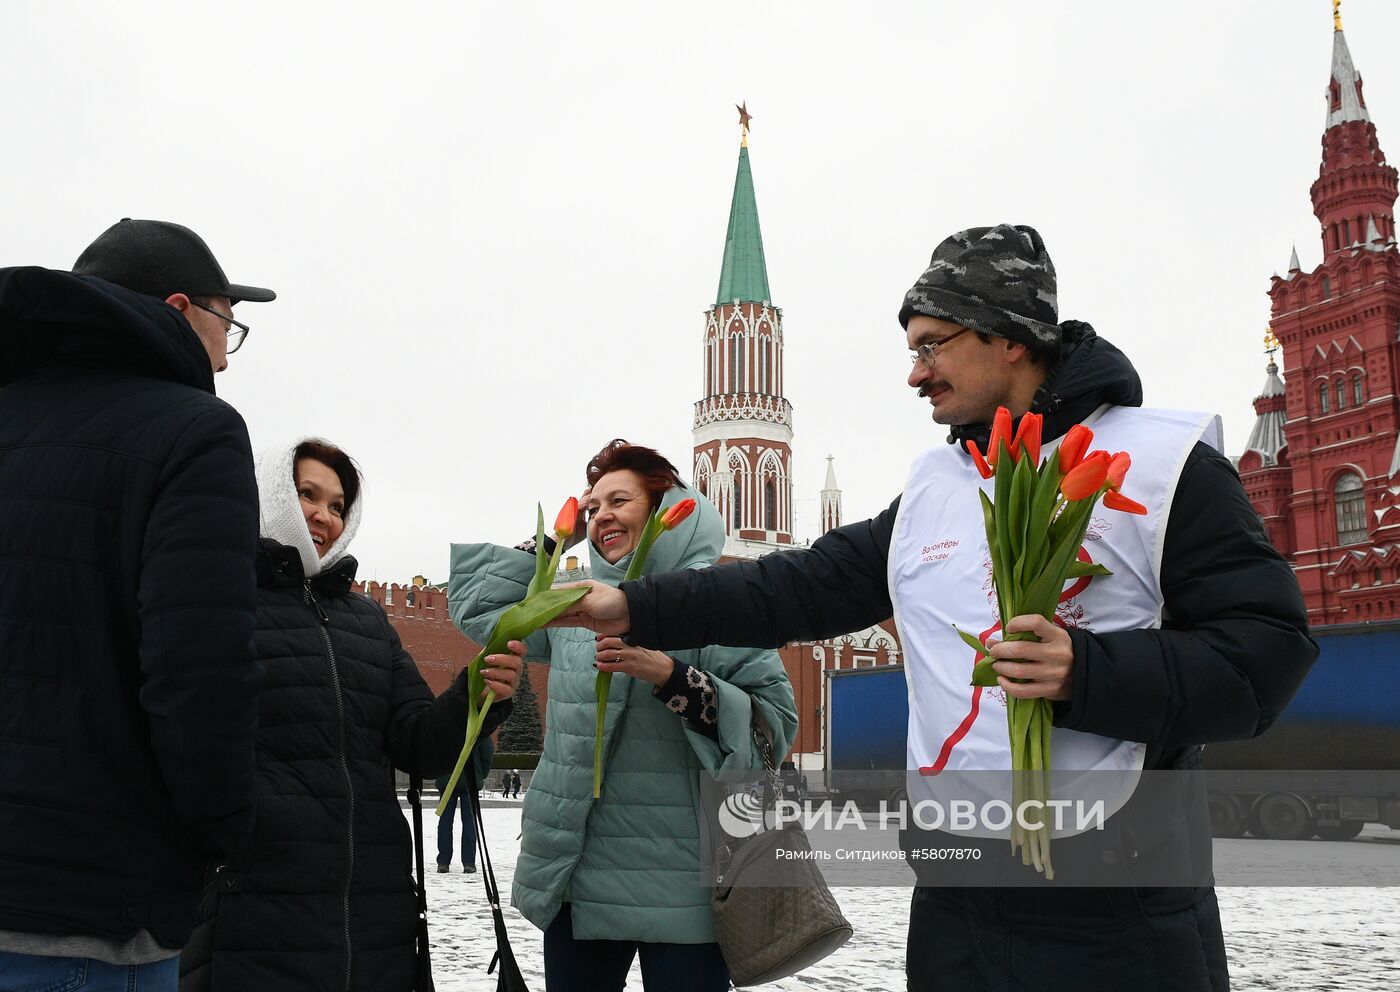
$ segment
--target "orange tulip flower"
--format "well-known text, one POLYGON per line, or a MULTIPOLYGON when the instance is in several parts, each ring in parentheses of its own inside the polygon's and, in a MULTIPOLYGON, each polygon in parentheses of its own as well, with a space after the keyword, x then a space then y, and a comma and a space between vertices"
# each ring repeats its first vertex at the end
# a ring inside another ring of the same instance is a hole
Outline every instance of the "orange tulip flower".
POLYGON ((1126 473, 1132 463, 1128 452, 1118 452, 1113 455, 1110 461, 1107 476, 1108 483, 1115 491, 1122 486, 1126 473))
POLYGON ((579 504, 577 497, 570 497, 561 509, 554 525, 554 533, 557 539, 562 540, 572 536, 577 520, 579 504))
POLYGON ((670 507, 661 517, 661 523, 664 529, 668 531, 673 529, 696 509, 698 503, 692 498, 687 498, 670 507))
POLYGON ((1115 489, 1110 489, 1104 496, 1103 503, 1105 507, 1125 512, 1141 515, 1145 515, 1147 511, 1145 506, 1123 495, 1115 489))
POLYGON ((1033 467, 1038 467, 1041 453, 1042 416, 1038 414, 1027 413, 1022 417, 1014 440, 1010 447, 1013 459, 1017 459, 1019 451, 1024 451, 1029 458, 1033 467))
POLYGON ((1120 451, 1112 457, 1106 476, 1106 483, 1109 487, 1104 497, 1104 507, 1141 515, 1146 515, 1146 508, 1141 504, 1123 495, 1120 490, 1131 461, 1129 453, 1120 451))
POLYGON ((966 447, 973 459, 976 468, 983 479, 988 479, 992 477, 994 472, 987 460, 983 456, 974 440, 969 439, 966 443, 966 447))
POLYGON ((1058 450, 1059 466, 1062 474, 1067 474, 1082 461, 1093 438, 1093 431, 1079 423, 1070 428, 1058 450))
POLYGON ((1005 407, 999 407, 994 417, 991 432, 988 443, 987 460, 994 467, 999 456, 1001 442, 1005 442, 1013 460, 1017 457, 1012 432, 1012 418, 1009 410, 1005 407))
POLYGON ((1076 501, 1094 496, 1106 483, 1110 459, 1108 452, 1096 451, 1086 457, 1074 468, 1067 473, 1061 483, 1061 491, 1067 500, 1076 501))

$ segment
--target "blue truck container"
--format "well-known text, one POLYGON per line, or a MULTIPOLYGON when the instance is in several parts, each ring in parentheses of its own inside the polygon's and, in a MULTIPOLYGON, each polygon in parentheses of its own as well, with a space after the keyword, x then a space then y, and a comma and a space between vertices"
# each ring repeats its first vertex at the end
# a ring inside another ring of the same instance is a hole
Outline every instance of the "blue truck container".
MULTIPOLYGON (((1252 740, 1209 745, 1205 749, 1212 823, 1217 836, 1240 836, 1246 833, 1278 839, 1347 839, 1356 836, 1368 822, 1400 829, 1400 622, 1314 628, 1320 648, 1319 658, 1285 713, 1266 733, 1252 740)), ((909 699, 902 665, 825 672, 824 731, 827 791, 859 800, 896 797, 902 787, 909 699)))
POLYGON ((908 713, 908 697, 902 664, 825 672, 823 715, 826 780, 826 791, 839 797, 864 802, 897 796, 904 786, 908 713))

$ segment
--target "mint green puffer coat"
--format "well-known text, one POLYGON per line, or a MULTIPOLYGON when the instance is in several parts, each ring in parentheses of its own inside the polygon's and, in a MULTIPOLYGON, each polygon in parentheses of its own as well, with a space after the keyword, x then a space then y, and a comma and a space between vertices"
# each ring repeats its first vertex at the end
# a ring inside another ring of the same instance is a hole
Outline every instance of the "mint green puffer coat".
MULTIPOLYGON (((729 772, 763 767, 749 730, 756 711, 774 735, 773 750, 780 758, 791 745, 797 726, 793 689, 775 651, 719 647, 673 652, 672 656, 708 673, 717 692, 719 743, 697 733, 652 695, 653 685, 619 674, 613 677, 605 733, 602 796, 592 799, 595 706, 594 634, 584 628, 543 630, 529 638, 528 658, 550 663, 544 752, 525 799, 522 845, 514 876, 512 903, 536 927, 547 928, 564 902, 571 902, 574 938, 705 944, 715 940, 709 888, 702 876, 700 776, 710 770, 729 772)), ((522 598, 535 569, 533 555, 487 543, 452 546, 449 603, 452 619, 470 638, 483 643, 500 611, 522 598)), ((646 573, 710 566, 722 551, 724 531, 720 516, 707 499, 690 489, 674 489, 662 500, 666 507, 688 497, 697 498, 698 510, 653 545, 646 573)), ((614 585, 621 581, 631 556, 612 566, 590 545, 592 578, 614 585)))

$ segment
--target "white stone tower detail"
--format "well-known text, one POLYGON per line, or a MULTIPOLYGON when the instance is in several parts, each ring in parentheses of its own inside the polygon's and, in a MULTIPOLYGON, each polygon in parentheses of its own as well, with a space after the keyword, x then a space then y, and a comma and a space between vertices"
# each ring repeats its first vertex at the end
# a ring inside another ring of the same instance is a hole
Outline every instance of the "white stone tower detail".
POLYGON ((825 484, 821 494, 820 506, 821 518, 821 533, 825 534, 836 528, 841 526, 841 492, 838 486, 834 472, 833 456, 827 456, 827 468, 825 484))

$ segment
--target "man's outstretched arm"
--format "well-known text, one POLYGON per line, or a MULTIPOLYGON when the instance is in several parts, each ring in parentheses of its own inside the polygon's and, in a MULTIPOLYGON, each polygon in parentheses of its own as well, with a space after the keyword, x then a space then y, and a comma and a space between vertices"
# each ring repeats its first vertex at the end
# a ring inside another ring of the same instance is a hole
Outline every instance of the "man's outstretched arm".
POLYGON ((628 641, 642 646, 675 649, 713 644, 771 648, 795 639, 813 639, 862 629, 887 618, 892 614, 887 575, 887 559, 899 499, 877 517, 834 529, 807 548, 773 553, 755 561, 735 562, 704 569, 673 572, 623 584, 629 626, 628 641))

